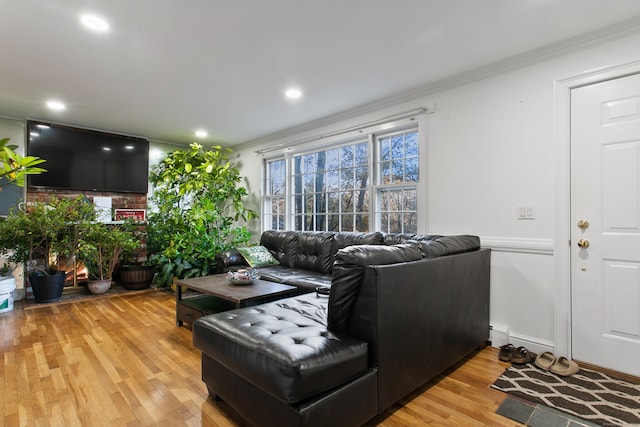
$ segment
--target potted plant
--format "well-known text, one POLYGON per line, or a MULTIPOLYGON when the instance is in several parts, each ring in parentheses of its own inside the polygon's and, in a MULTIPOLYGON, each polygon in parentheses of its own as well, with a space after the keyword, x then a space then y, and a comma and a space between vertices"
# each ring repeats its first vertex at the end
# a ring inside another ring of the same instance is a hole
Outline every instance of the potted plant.
POLYGON ((152 167, 149 180, 153 187, 147 223, 147 245, 151 260, 159 266, 153 282, 160 287, 171 285, 174 278, 184 278, 209 275, 216 271, 215 254, 224 250, 244 245, 250 240, 251 235, 244 226, 237 224, 241 220, 247 221, 258 216, 255 212, 245 207, 243 200, 248 194, 246 189, 240 185, 241 179, 238 168, 229 159, 230 149, 215 146, 208 150, 194 142, 188 150, 177 150, 170 153, 158 164, 152 167))
MULTIPOLYGON (((148 260, 146 253, 139 245, 132 251, 124 251, 123 259, 118 265, 113 278, 126 289, 135 290, 147 289, 151 286, 156 270, 156 264, 148 260)), ((123 228, 129 231, 141 242, 147 242, 146 229, 146 225, 137 221, 130 219, 126 219, 123 228)))
POLYGON ((83 196, 72 198, 58 198, 53 196, 47 201, 36 201, 13 210, 0 224, 0 249, 8 261, 18 264, 24 264, 36 302, 48 302, 58 300, 61 296, 66 275, 65 271, 55 270, 52 266, 57 264, 57 257, 62 256, 73 259, 78 248, 81 230, 91 219, 94 214, 93 207, 83 196))
POLYGON ((116 266, 122 257, 123 253, 133 250, 139 246, 139 242, 131 231, 121 228, 117 225, 112 226, 99 222, 91 222, 85 231, 81 240, 78 253, 79 257, 85 264, 89 272, 89 278, 88 287, 89 291, 95 294, 99 294, 107 292, 110 287, 116 266))

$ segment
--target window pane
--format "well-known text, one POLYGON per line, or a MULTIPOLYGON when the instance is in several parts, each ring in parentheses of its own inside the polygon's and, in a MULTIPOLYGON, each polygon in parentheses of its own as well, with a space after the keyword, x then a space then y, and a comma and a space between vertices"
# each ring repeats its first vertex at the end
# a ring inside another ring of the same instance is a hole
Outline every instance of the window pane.
POLYGON ((369 206, 369 192, 366 188, 355 192, 356 198, 355 212, 368 212, 369 206))
POLYGON ((380 203, 379 210, 382 211, 388 211, 389 209, 388 195, 388 191, 386 190, 381 190, 379 194, 380 203))
POLYGON ((339 171, 335 170, 331 170, 326 173, 326 190, 329 191, 335 191, 339 189, 339 185, 340 179, 339 171))
POLYGON ((404 161, 402 160, 396 160, 392 162, 392 173, 393 175, 392 182, 396 184, 401 183, 404 181, 404 161))
POLYGON ((417 189, 416 185, 419 181, 420 174, 419 165, 419 144, 418 131, 414 129, 403 132, 376 137, 379 161, 375 169, 378 173, 377 180, 379 187, 375 199, 378 203, 374 208, 381 232, 417 232, 417 189))
POLYGON ((326 169, 330 170, 334 170, 339 168, 339 149, 331 149, 326 152, 327 154, 327 158, 326 169))
POLYGON ((295 157, 293 160, 293 173, 296 174, 300 174, 301 172, 301 157, 295 157))
POLYGON ((382 185, 387 185, 391 183, 391 162, 386 161, 380 164, 381 173, 380 183, 382 185))
POLYGON ((381 217, 380 231, 387 233, 389 232, 389 227, 388 220, 389 222, 389 217, 387 213, 383 213, 382 212, 381 217))
POLYGON ((404 156, 404 140, 403 135, 397 135, 392 137, 391 142, 391 154, 393 159, 397 159, 405 157, 404 156))
POLYGON ((363 232, 369 231, 368 230, 368 226, 369 220, 368 215, 364 214, 357 214, 356 217, 356 231, 363 232))
POLYGON ((368 171, 368 167, 356 167, 355 170, 355 188, 364 188, 368 186, 368 178, 369 176, 368 171))
POLYGON ((417 157, 419 153, 418 150, 418 136, 417 132, 414 132, 405 134, 405 154, 408 158, 413 156, 417 157))
POLYGON ((343 168, 352 167, 354 163, 353 154, 353 149, 352 145, 347 147, 343 147, 341 151, 341 167, 343 168))
POLYGON ((391 213, 393 214, 389 214, 389 232, 392 233, 401 233, 402 229, 401 214, 397 213, 391 213))
POLYGON ((332 192, 327 194, 328 198, 328 202, 327 211, 332 213, 336 213, 339 212, 339 193, 335 192, 332 192))
POLYGON ((342 228, 341 226, 342 231, 354 231, 354 215, 352 214, 345 214, 347 215, 342 215, 342 228))
POLYGON ((341 195, 341 212, 353 212, 354 207, 353 200, 353 192, 342 192, 341 195))
POLYGON ((388 138, 383 138, 379 140, 380 148, 380 161, 386 161, 391 159, 391 150, 390 139, 388 138))
POLYGON ((341 172, 341 189, 353 189, 354 187, 353 169, 349 168, 350 169, 343 169, 341 172))
POLYGON ((324 173, 318 173, 316 174, 315 175, 315 182, 314 191, 319 192, 321 192, 325 190, 325 185, 324 181, 325 175, 324 173))
POLYGON ((369 161, 368 154, 368 144, 366 143, 362 143, 355 146, 355 164, 358 165, 368 165, 369 161))
POLYGON ((302 195, 298 195, 294 197, 294 213, 299 214, 303 213, 303 197, 302 195))
POLYGON ((340 230, 339 225, 339 216, 337 215, 328 215, 328 221, 327 230, 330 231, 338 231, 340 230))
POLYGON ((416 211, 417 209, 417 204, 416 191, 414 190, 405 190, 403 191, 404 195, 403 210, 406 211, 416 211))
POLYGON ((419 178, 418 167, 418 158, 411 158, 406 160, 405 167, 406 167, 405 174, 405 182, 418 182, 419 178))
POLYGON ((316 171, 321 172, 325 170, 326 158, 326 153, 323 151, 316 153, 316 171))

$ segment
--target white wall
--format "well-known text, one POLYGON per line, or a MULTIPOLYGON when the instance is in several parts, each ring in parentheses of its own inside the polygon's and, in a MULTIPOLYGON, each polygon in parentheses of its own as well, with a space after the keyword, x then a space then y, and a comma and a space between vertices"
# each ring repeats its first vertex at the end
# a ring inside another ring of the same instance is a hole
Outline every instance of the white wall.
POLYGON ((559 265, 554 251, 557 223, 570 220, 560 216, 556 201, 558 177, 568 173, 569 164, 556 164, 559 142, 555 140, 556 118, 554 90, 557 81, 601 69, 640 60, 640 35, 631 35, 620 39, 603 41, 563 54, 555 53, 553 58, 422 96, 418 99, 391 106, 356 117, 285 137, 279 142, 269 141, 236 150, 241 162, 241 173, 247 177, 254 200, 258 200, 261 183, 261 157, 254 152, 281 142, 293 142, 356 125, 421 106, 436 106, 436 112, 428 115, 428 229, 423 232, 439 234, 471 233, 481 236, 483 245, 492 248, 492 274, 491 323, 509 328, 512 343, 525 345, 535 351, 552 350, 556 347, 567 348, 566 343, 557 343, 556 310, 566 310, 557 304, 559 287, 566 287, 569 283, 557 283, 557 269, 565 269, 568 265, 559 265), (517 220, 517 205, 533 205, 535 220, 517 220))

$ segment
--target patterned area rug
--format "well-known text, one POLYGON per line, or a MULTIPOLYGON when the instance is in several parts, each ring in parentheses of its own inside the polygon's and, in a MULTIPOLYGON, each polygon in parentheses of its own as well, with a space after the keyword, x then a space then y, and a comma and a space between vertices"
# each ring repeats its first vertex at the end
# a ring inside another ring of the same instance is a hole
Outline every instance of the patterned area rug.
POLYGON ((568 377, 562 377, 542 370, 531 364, 525 365, 511 365, 490 387, 524 399, 551 407, 603 426, 617 426, 640 425, 640 385, 613 378, 602 373, 586 369, 582 369, 575 375, 568 377))

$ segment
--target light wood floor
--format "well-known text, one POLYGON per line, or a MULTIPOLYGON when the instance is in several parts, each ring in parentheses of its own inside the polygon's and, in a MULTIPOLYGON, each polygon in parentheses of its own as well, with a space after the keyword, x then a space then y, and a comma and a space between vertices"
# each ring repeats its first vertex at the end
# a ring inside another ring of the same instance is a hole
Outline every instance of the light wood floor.
MULTIPOLYGON (((242 419, 223 403, 208 398, 206 387, 200 380, 200 352, 192 346, 190 330, 176 327, 174 319, 175 299, 171 293, 151 290, 130 295, 110 297, 25 310, 19 302, 12 312, 0 314, 0 346, 2 357, 0 368, 0 426, 236 426, 243 425, 242 419)), ((488 387, 509 365, 498 361, 496 349, 485 348, 436 381, 418 390, 372 421, 368 425, 395 426, 433 425, 438 426, 510 426, 520 425, 494 413, 506 395, 488 387)))

